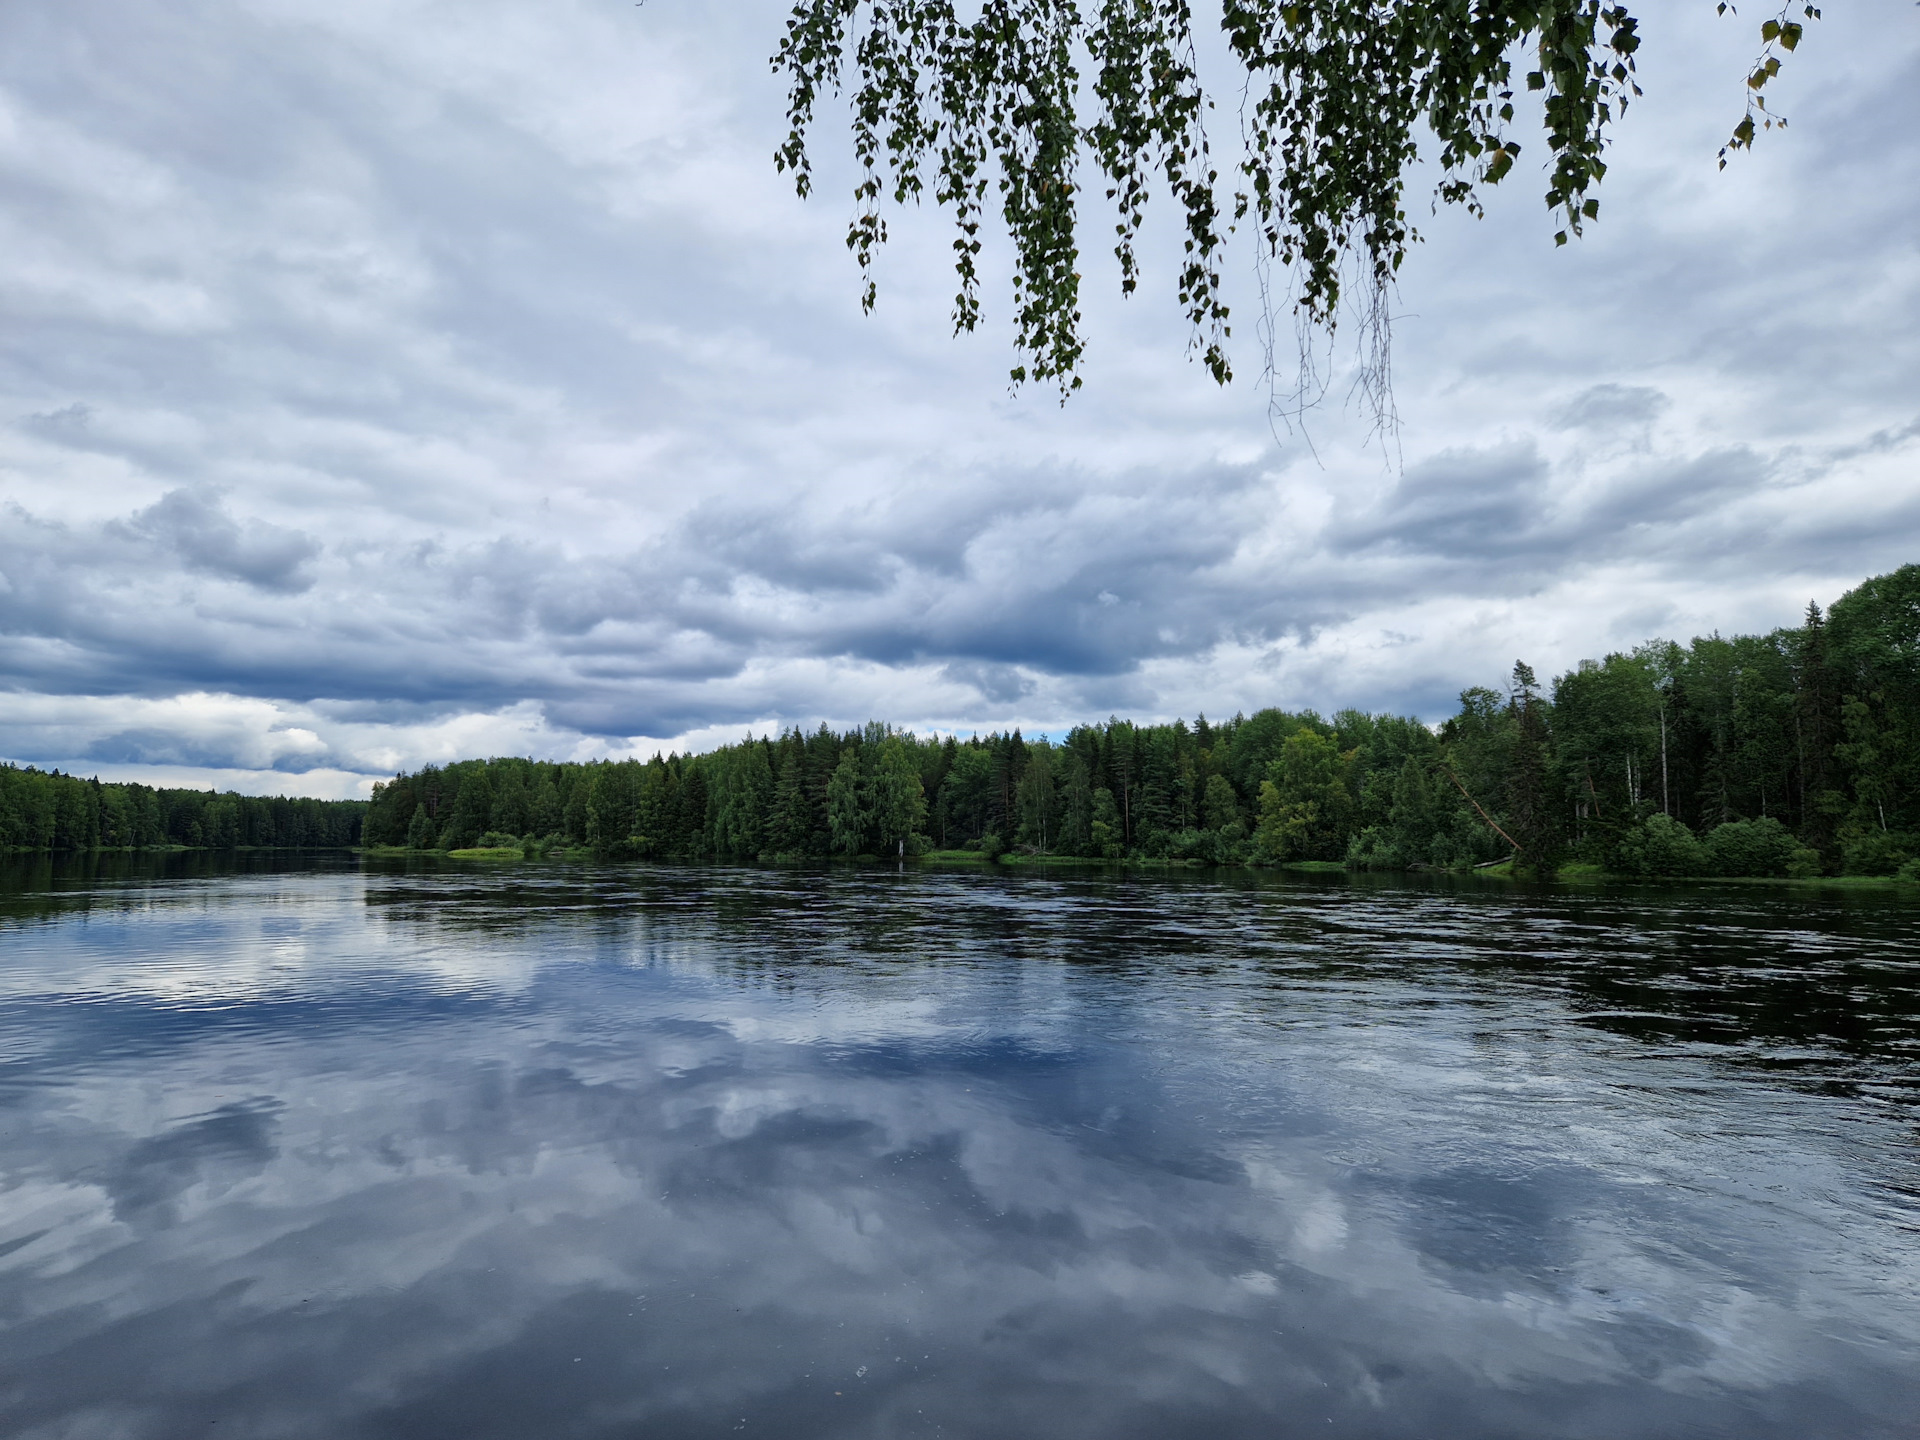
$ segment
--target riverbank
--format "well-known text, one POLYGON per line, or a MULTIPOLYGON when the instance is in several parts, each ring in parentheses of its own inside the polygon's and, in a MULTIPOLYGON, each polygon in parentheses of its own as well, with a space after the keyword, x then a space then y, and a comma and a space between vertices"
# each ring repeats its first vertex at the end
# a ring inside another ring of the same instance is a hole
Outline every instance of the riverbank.
MULTIPOLYGON (((1899 890, 1920 894, 1920 881, 1893 876, 1864 876, 1852 875, 1795 877, 1775 876, 1648 876, 1611 872, 1593 865, 1571 864, 1560 868, 1553 877, 1556 882, 1574 884, 1588 883, 1701 884, 1782 888, 1822 888, 1868 890, 1899 890)), ((1511 877, 1511 862, 1503 862, 1497 871, 1511 877)), ((1495 873, 1492 869, 1480 873, 1495 873)))
MULTIPOLYGON (((1331 861, 1299 861, 1260 866, 1242 865, 1219 866, 1196 860, 1143 858, 1110 859, 1008 851, 993 855, 981 850, 943 849, 904 858, 869 855, 839 858, 828 863, 837 865, 904 864, 1026 871, 1046 870, 1172 872, 1227 870, 1305 874, 1379 874, 1472 877, 1498 881, 1538 883, 1540 877, 1516 876, 1510 861, 1472 869, 1426 869, 1415 871, 1368 871, 1331 861)), ((1809 888, 1920 893, 1920 883, 1894 876, 1744 877, 1721 876, 1648 876, 1609 871, 1590 864, 1567 864, 1556 871, 1552 882, 1571 885, 1672 884, 1809 888)), ((435 858, 496 862, 534 861, 585 861, 597 858, 591 847, 557 846, 545 851, 499 846, 445 850, 379 846, 362 848, 359 854, 388 858, 435 858)))

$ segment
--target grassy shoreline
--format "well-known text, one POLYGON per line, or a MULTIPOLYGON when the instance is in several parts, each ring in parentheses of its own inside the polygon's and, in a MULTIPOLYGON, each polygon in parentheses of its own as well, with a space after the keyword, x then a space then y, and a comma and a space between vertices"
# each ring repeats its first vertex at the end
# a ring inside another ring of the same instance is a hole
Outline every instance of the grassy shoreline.
MULTIPOLYGON (((1006 852, 994 857, 980 850, 943 849, 926 852, 903 862, 890 856, 839 857, 823 863, 949 866, 1016 871, 1051 869, 1160 872, 1225 870, 1328 875, 1423 875, 1538 883, 1537 877, 1514 876, 1510 861, 1476 869, 1399 871, 1369 871, 1330 861, 1296 861, 1267 866, 1215 865, 1199 860, 1142 858, 1108 859, 1076 856, 1006 852)), ((1607 871, 1591 864, 1568 864, 1553 875, 1552 883, 1568 885, 1705 885, 1783 888, 1820 888, 1920 894, 1920 885, 1891 876, 1739 877, 1727 876, 1646 876, 1607 871)), ((533 857, 514 847, 469 848, 450 851, 389 846, 362 847, 360 854, 385 858, 427 857, 498 862, 530 860, 585 861, 596 857, 588 847, 558 847, 533 857)))

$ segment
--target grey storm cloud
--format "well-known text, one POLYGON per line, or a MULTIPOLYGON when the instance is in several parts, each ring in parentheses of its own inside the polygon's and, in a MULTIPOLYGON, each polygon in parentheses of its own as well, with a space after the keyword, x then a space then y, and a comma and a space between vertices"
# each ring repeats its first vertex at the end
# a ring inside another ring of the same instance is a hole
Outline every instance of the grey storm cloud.
MULTIPOLYGON (((366 645, 360 617, 335 618, 298 569, 318 547, 267 527, 243 527, 206 502, 176 493, 126 519, 81 532, 18 513, 19 559, 0 540, 0 566, 20 577, 0 606, 11 640, 55 631, 65 643, 58 667, 86 666, 91 690, 234 686, 244 675, 272 672, 281 694, 421 699, 456 692, 496 705, 530 694, 602 718, 588 728, 618 732, 696 719, 661 705, 663 690, 735 675, 759 653, 935 663, 997 703, 1031 692, 1014 667, 1088 674, 1125 672, 1147 657, 1218 641, 1259 599, 1206 572, 1233 557, 1234 536, 1206 515, 1244 480, 1217 477, 1174 496, 1156 484, 1096 522, 1077 523, 1073 499, 983 508, 970 535, 951 528, 945 553, 919 539, 920 515, 838 516, 812 523, 785 510, 732 516, 725 547, 714 544, 711 519, 699 514, 634 555, 575 560, 557 547, 501 539, 454 551, 362 551, 333 583, 376 597, 386 619, 377 644, 366 645), (274 591, 181 634, 157 634, 153 588, 187 589, 201 572, 274 591), (807 557, 837 549, 867 577, 859 584, 825 585, 807 557), (652 691, 609 709, 609 692, 633 685, 652 691), (423 631, 429 642, 409 647, 403 626, 423 631), (129 589, 122 578, 131 567, 146 583, 129 589)), ((158 737, 118 737, 95 758, 159 757, 158 737)))
POLYGON ((1471 449, 1443 453, 1406 470, 1383 503, 1339 534, 1338 541, 1354 552, 1378 548, 1476 559, 1527 552, 1534 549, 1548 517, 1550 467, 1535 445, 1525 441, 1490 450, 1471 449))
POLYGON ((242 527, 220 508, 219 501, 178 489, 129 519, 124 530, 134 536, 154 540, 171 548, 190 570, 237 579, 263 589, 296 592, 308 589, 314 580, 300 569, 320 552, 320 543, 303 533, 256 520, 242 527))
MULTIPOLYGON (((1218 391, 1186 360, 1175 306, 1152 282, 1175 274, 1178 236, 1150 230, 1142 294, 1126 304, 1088 246, 1089 383, 1070 403, 1006 388, 1006 320, 991 289, 986 334, 949 339, 949 235, 930 211, 896 216, 875 315, 862 317, 837 200, 857 178, 842 155, 821 150, 818 197, 802 205, 766 158, 782 127, 780 87, 757 66, 785 13, 774 0, 727 8, 468 5, 199 0, 154 9, 16 0, 0 22, 0 757, 194 767, 337 766, 370 774, 478 745, 537 743, 478 721, 532 707, 557 751, 787 720, 971 726, 1345 702, 1426 710, 1529 653, 1545 668, 1637 640, 1644 616, 1699 630, 1765 627, 1919 552, 1920 283, 1905 263, 1920 178, 1906 13, 1878 3, 1826 19, 1795 60, 1795 127, 1712 179, 1725 117, 1695 81, 1748 58, 1711 16, 1676 21, 1644 57, 1648 95, 1619 130, 1602 225, 1563 251, 1540 239, 1532 199, 1503 185, 1483 222, 1443 214, 1402 271, 1395 396, 1403 427, 1385 450, 1339 402, 1347 351, 1307 443, 1274 430, 1258 381, 1218 391), (153 707, 189 696, 226 697, 218 725, 153 707)), ((1259 331, 1253 276, 1230 271, 1238 341, 1259 331)))
POLYGON ((1011 704, 1034 692, 1035 681, 1012 666, 955 661, 943 667, 942 676, 973 689, 986 701, 999 705, 1011 704))

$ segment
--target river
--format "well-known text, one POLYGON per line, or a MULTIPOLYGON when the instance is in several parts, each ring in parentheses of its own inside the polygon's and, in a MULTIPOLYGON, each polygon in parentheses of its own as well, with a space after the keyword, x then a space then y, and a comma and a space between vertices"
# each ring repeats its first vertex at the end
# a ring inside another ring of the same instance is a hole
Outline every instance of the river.
POLYGON ((1474 879, 596 867, 196 856, 0 863, 0 1432, 19 1440, 174 1437, 1021 1437, 1099 1440, 1900 1437, 1920 1435, 1920 908, 1903 896, 1713 886, 1530 890, 1474 879))

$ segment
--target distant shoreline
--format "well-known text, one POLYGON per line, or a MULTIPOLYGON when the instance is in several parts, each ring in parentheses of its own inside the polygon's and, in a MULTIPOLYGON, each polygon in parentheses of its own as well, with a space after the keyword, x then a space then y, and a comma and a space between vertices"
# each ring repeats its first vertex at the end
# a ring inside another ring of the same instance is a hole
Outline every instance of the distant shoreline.
POLYGON ((1891 876, 1650 876, 1608 871, 1590 865, 1568 864, 1550 877, 1514 875, 1510 862, 1478 868, 1367 869, 1331 861, 1302 861, 1271 864, 1215 864, 1197 860, 1136 857, 1105 859, 1063 855, 1006 853, 993 858, 980 851, 947 850, 906 857, 870 855, 782 860, 642 860, 598 854, 589 847, 565 847, 534 855, 509 846, 473 847, 456 850, 412 849, 401 846, 356 847, 357 853, 373 858, 425 858, 512 863, 583 863, 596 861, 674 869, 719 864, 734 868, 786 869, 828 867, 954 867, 1009 871, 1036 870, 1281 874, 1477 878, 1503 882, 1536 884, 1669 886, 1673 884, 1779 888, 1811 888, 1903 892, 1920 897, 1920 883, 1891 876))

